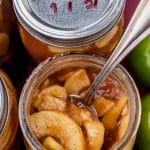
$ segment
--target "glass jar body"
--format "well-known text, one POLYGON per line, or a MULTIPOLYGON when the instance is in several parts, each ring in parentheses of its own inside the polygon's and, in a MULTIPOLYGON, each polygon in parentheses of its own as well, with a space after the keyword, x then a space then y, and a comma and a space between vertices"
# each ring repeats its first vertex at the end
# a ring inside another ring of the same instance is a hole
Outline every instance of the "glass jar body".
POLYGON ((8 98, 8 114, 7 118, 6 123, 2 132, 0 135, 0 150, 7 150, 12 148, 16 146, 14 146, 14 141, 16 136, 18 125, 18 111, 16 97, 15 91, 13 86, 11 82, 7 76, 4 72, 0 70, 0 75, 2 79, 3 79, 5 83, 7 88, 8 98))
POLYGON ((9 59, 12 54, 12 45, 11 47, 12 43, 11 38, 13 30, 13 25, 14 27, 15 20, 13 12, 12 1, 10 0, 1 0, 0 3, 0 64, 1 64, 9 59))
MULTIPOLYGON (((30 115, 31 107, 33 103, 33 99, 31 98, 38 88, 42 82, 46 80, 50 75, 54 74, 62 69, 66 68, 77 67, 83 68, 87 67, 91 67, 100 69, 103 65, 105 61, 101 58, 96 56, 85 54, 72 54, 68 55, 65 55, 60 57, 50 58, 45 61, 38 66, 33 72, 29 78, 23 90, 20 98, 19 111, 19 119, 22 131, 28 148, 26 149, 42 149, 42 145, 40 143, 35 137, 31 129, 30 124, 28 119, 30 115)), ((128 97, 129 108, 130 112, 130 119, 129 126, 124 136, 121 141, 120 141, 115 145, 114 149, 123 149, 127 150, 132 149, 136 135, 140 120, 141 113, 140 98, 136 87, 133 81, 129 75, 123 68, 124 67, 119 66, 112 74, 113 77, 115 77, 121 86, 128 97)))
POLYGON ((86 52, 93 52, 105 57, 109 57, 113 50, 116 46, 120 39, 123 32, 124 26, 124 16, 122 16, 116 25, 107 33, 101 38, 95 42, 93 43, 78 47, 61 47, 57 46, 49 45, 39 40, 33 36, 27 31, 25 29, 20 23, 19 25, 19 29, 22 40, 23 43, 28 52, 35 61, 39 63, 50 56, 54 56, 56 54, 63 52, 79 51, 86 52))

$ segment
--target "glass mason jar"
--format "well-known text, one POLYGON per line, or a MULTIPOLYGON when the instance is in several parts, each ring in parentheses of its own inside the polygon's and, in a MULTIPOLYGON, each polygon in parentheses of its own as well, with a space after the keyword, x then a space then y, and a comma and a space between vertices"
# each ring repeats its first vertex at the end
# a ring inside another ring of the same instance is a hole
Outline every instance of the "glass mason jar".
MULTIPOLYGON (((79 53, 70 53, 70 54, 58 56, 51 58, 49 58, 40 64, 32 73, 28 79, 22 91, 19 104, 19 118, 20 124, 26 144, 28 150, 29 149, 43 149, 42 145, 40 143, 35 136, 31 128, 29 118, 30 114, 32 110, 33 98, 32 99, 33 93, 35 93, 42 82, 46 80, 49 76, 53 75, 57 72, 65 68, 69 68, 78 67, 83 68, 88 67, 92 67, 91 71, 97 68, 99 71, 105 62, 105 60, 99 56, 79 53)), ((114 149, 129 150, 133 147, 140 121, 141 113, 141 106, 139 94, 135 84, 133 80, 126 70, 120 65, 110 74, 117 80, 117 81, 121 86, 121 87, 126 94, 128 98, 128 103, 130 114, 129 118, 129 122, 127 130, 124 135, 122 139, 115 145, 114 149)))
POLYGON ((0 71, 0 150, 6 150, 11 149, 14 145, 14 141, 16 136, 18 125, 18 116, 16 96, 14 88, 11 82, 5 73, 1 70, 0 71))
POLYGON ((14 16, 13 12, 12 1, 10 0, 0 0, 0 64, 1 64, 9 59, 12 54, 11 38, 14 25, 14 16))
POLYGON ((124 20, 123 13, 125 4, 125 0, 114 0, 110 1, 102 0, 84 0, 68 1, 64 0, 53 2, 52 0, 42 1, 37 2, 30 0, 29 1, 25 0, 14 0, 14 7, 17 17, 19 21, 19 29, 22 40, 28 52, 36 62, 40 62, 46 58, 62 52, 75 51, 93 52, 101 55, 107 57, 110 55, 120 39, 123 31, 124 24, 124 20))

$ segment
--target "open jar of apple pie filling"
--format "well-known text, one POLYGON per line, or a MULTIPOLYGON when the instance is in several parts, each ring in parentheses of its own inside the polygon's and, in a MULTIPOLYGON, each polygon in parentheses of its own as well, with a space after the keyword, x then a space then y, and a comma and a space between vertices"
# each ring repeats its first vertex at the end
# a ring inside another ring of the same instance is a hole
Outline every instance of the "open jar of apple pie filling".
POLYGON ((14 141, 16 136, 18 125, 18 111, 16 96, 14 88, 11 82, 6 74, 1 70, 0 71, 0 150, 11 150, 16 148, 14 141))
POLYGON ((39 1, 29 0, 14 0, 14 7, 17 17, 19 21, 19 28, 21 37, 24 45, 29 53, 36 62, 40 62, 46 58, 62 52, 75 51, 94 52, 103 56, 107 57, 110 55, 120 39, 123 31, 124 24, 124 20, 123 13, 125 4, 125 0, 78 0, 74 1, 70 0, 56 0, 55 2, 52 0, 43 0, 39 1))
POLYGON ((97 74, 105 62, 105 60, 100 57, 93 55, 73 53, 75 54, 70 54, 47 59, 34 70, 27 81, 22 91, 19 106, 19 119, 24 138, 26 143, 27 149, 45 149, 49 150, 53 149, 62 150, 106 150, 110 149, 114 150, 131 150, 133 147, 140 121, 141 111, 140 99, 139 94, 133 80, 127 72, 122 66, 118 66, 104 82, 99 88, 93 99, 91 106, 88 106, 82 102, 77 102, 72 99, 68 99, 70 94, 75 94, 79 95, 84 93, 89 87, 97 74))

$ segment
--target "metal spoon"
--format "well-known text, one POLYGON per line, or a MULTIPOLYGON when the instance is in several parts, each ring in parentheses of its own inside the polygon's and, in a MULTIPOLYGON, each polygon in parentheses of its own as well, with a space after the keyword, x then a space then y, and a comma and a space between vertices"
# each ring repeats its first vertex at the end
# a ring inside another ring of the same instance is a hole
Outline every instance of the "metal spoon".
POLYGON ((82 95, 70 95, 70 98, 79 101, 81 101, 88 105, 91 105, 93 98, 98 88, 104 81, 115 67, 126 57, 129 52, 131 52, 134 47, 143 40, 146 36, 150 35, 150 12, 149 14, 150 6, 150 0, 141 0, 127 28, 118 45, 99 73, 87 91, 82 95))

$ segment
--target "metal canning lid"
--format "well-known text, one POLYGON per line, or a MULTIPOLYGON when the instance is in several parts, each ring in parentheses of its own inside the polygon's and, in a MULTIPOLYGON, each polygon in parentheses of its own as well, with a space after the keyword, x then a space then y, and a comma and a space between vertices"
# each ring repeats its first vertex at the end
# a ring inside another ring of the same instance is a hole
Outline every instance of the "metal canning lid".
POLYGON ((125 0, 74 0, 76 1, 70 0, 14 0, 13 2, 15 11, 19 21, 32 35, 45 42, 53 45, 65 47, 71 47, 85 45, 91 43, 95 41, 106 34, 117 22, 122 14, 125 4, 125 0))
POLYGON ((0 136, 2 134, 6 124, 8 116, 8 96, 6 86, 4 81, 0 76, 0 136))

